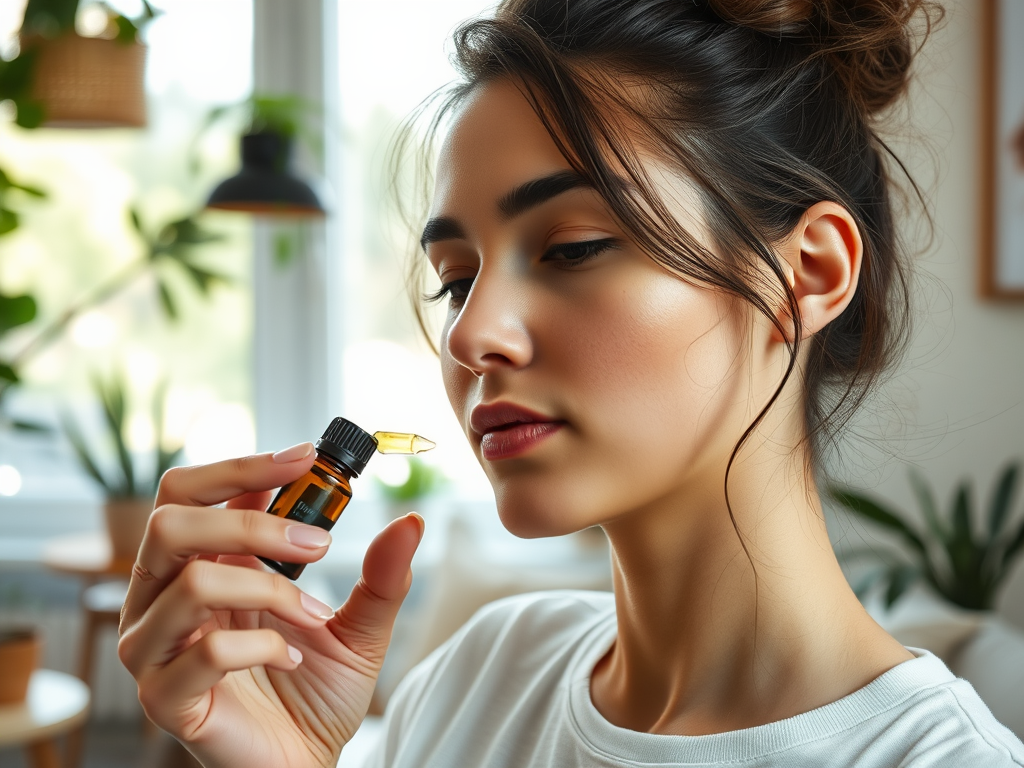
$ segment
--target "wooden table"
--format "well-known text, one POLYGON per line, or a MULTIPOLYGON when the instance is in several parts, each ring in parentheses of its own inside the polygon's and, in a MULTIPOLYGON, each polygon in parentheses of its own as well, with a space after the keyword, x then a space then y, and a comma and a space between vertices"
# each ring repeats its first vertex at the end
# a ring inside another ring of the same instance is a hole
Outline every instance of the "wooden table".
POLYGON ((105 530, 59 537, 48 540, 44 546, 42 561, 48 567, 59 572, 81 577, 88 582, 106 578, 126 577, 130 576, 134 562, 113 559, 111 544, 105 530))
POLYGON ((26 747, 31 765, 35 768, 59 768, 60 762, 55 738, 78 728, 86 721, 90 700, 90 689, 74 676, 50 670, 41 669, 35 671, 31 678, 26 701, 21 704, 0 706, 0 747, 17 746, 22 745, 26 747))

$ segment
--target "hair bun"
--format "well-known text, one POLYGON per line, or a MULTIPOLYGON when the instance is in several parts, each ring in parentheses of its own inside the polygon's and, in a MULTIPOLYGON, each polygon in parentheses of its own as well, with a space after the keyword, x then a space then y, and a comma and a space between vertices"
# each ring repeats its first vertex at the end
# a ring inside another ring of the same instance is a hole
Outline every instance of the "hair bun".
POLYGON ((774 38, 787 38, 807 46, 812 58, 828 57, 844 85, 869 115, 890 105, 906 90, 910 66, 916 52, 936 21, 942 17, 942 8, 929 0, 708 0, 709 8, 723 20, 774 38), (919 13, 924 16, 923 33, 919 42, 913 22, 919 13))

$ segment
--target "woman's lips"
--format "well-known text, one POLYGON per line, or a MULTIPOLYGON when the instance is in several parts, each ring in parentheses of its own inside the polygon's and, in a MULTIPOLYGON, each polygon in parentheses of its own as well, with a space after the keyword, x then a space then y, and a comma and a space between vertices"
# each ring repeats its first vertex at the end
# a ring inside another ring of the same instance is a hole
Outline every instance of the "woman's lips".
POLYGON ((481 449, 484 460, 494 461, 516 457, 526 452, 558 431, 565 423, 561 421, 532 421, 512 424, 485 432, 481 439, 481 449))

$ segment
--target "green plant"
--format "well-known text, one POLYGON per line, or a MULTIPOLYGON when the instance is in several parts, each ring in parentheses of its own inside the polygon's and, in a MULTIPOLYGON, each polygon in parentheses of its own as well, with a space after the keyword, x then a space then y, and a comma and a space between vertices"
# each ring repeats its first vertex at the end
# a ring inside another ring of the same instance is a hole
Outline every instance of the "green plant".
MULTIPOLYGON (((62 335, 72 321, 83 312, 112 298, 145 274, 152 273, 155 277, 160 303, 169 320, 177 319, 179 312, 169 278, 171 272, 176 271, 192 282, 202 295, 207 296, 214 285, 230 283, 232 278, 210 270, 196 260, 195 247, 222 240, 222 236, 202 227, 193 216, 187 216, 151 230, 145 228, 136 210, 130 210, 131 223, 144 245, 143 256, 102 282, 71 305, 38 332, 19 350, 7 359, 0 358, 0 405, 9 388, 20 381, 20 370, 33 358, 62 335)), ((31 296, 10 297, 7 302, 0 301, 0 337, 7 330, 2 321, 5 305, 13 327, 30 321, 35 315, 35 303, 31 296)))
MULTIPOLYGON (((11 100, 15 109, 15 121, 18 126, 29 129, 39 127, 46 118, 43 105, 31 98, 32 84, 38 52, 35 41, 53 39, 65 34, 73 33, 81 0, 28 0, 18 38, 27 45, 11 60, 0 59, 0 102, 11 100)), ((133 19, 118 12, 105 2, 95 3, 108 13, 108 35, 121 44, 131 44, 136 41, 141 30, 161 14, 147 0, 143 0, 143 12, 133 19)))
POLYGON ((161 476, 180 459, 183 447, 164 448, 164 407, 166 399, 166 382, 159 386, 153 404, 153 421, 155 428, 155 452, 153 473, 143 477, 136 471, 135 462, 127 444, 126 429, 127 403, 125 382, 120 375, 114 375, 108 383, 97 377, 93 379, 93 389, 102 406, 106 448, 97 451, 90 444, 76 419, 65 409, 61 414, 62 427, 82 468, 103 488, 108 498, 149 498, 155 495, 161 476), (115 457, 114 461, 109 460, 111 451, 115 457))
MULTIPOLYGON (((37 303, 33 295, 27 294, 10 295, 0 292, 0 338, 13 329, 29 323, 36 318, 37 303)), ((18 212, 11 208, 8 197, 13 193, 35 198, 45 197, 45 193, 37 188, 17 183, 11 180, 4 171, 0 168, 0 236, 6 235, 16 230, 20 222, 18 212)), ((16 382, 19 376, 9 363, 0 360, 0 392, 3 388, 2 382, 16 382)))
MULTIPOLYGON (((14 105, 15 124, 28 129, 39 127, 45 118, 43 106, 31 98, 32 79, 38 51, 34 41, 51 39, 74 31, 80 0, 28 0, 18 38, 29 44, 11 60, 0 59, 0 102, 9 101, 14 105)), ((127 286, 142 272, 135 266, 116 276, 70 307, 29 341, 22 349, 9 358, 0 358, 0 408, 11 387, 20 381, 20 369, 39 352, 61 335, 71 321, 83 311, 106 300, 127 286)), ((193 220, 189 218, 169 225, 160 232, 158 243, 148 242, 149 259, 141 265, 146 268, 166 262, 166 257, 176 259, 204 291, 216 276, 188 263, 182 246, 210 241, 214 237, 206 235, 201 240, 193 220), (171 242, 167 242, 168 232, 172 232, 171 242)), ((37 301, 31 294, 7 295, 0 291, 0 340, 8 331, 32 322, 37 316, 37 301)), ((124 16, 105 3, 96 3, 107 12, 109 35, 125 45, 134 42, 142 29, 161 13, 143 0, 143 12, 135 19, 124 16)), ((11 207, 8 199, 11 194, 44 199, 45 193, 38 188, 14 182, 4 170, 0 168, 0 237, 13 232, 20 224, 18 212, 11 207)), ((157 279, 162 303, 171 318, 177 315, 164 280, 157 279)), ((0 425, 39 430, 39 425, 3 417, 0 410, 0 425)), ((145 239, 134 211, 131 218, 145 239)))
POLYGON ((409 475, 402 484, 389 484, 377 478, 378 485, 386 499, 392 502, 403 502, 419 500, 438 490, 444 483, 446 479, 441 470, 417 457, 410 457, 406 459, 409 469, 409 475))
MULTIPOLYGON (((941 596, 953 604, 972 610, 989 610, 1014 561, 1024 550, 1024 520, 1013 530, 1009 530, 1012 503, 1020 469, 1019 463, 1011 463, 1001 472, 989 501, 987 517, 982 524, 975 512, 971 481, 961 481, 955 489, 949 514, 941 515, 930 485, 913 469, 908 476, 927 525, 923 532, 896 511, 859 492, 836 486, 829 488, 828 495, 851 513, 895 533, 904 545, 903 556, 869 570, 854 588, 860 598, 877 586, 885 586, 884 600, 891 607, 913 583, 922 579, 941 596)), ((882 560, 879 552, 870 548, 860 548, 845 554, 845 558, 869 557, 882 560)))
POLYGON ((214 107, 206 115, 192 142, 190 167, 194 174, 199 170, 198 146, 209 129, 220 121, 232 118, 241 121, 241 133, 246 134, 267 132, 274 133, 293 141, 300 141, 318 158, 322 155, 323 137, 318 129, 322 108, 316 103, 292 94, 254 94, 243 101, 214 107))

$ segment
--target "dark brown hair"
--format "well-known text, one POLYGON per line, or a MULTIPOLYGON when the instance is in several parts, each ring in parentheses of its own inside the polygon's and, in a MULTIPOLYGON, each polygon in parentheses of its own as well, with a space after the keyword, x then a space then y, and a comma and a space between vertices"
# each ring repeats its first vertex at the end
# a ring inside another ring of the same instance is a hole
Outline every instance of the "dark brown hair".
POLYGON ((942 12, 936 4, 920 0, 504 0, 493 18, 472 20, 455 31, 453 61, 465 79, 447 93, 430 126, 433 132, 474 87, 502 77, 519 85, 571 166, 593 183, 636 244, 672 272, 741 297, 782 329, 776 309, 785 305, 799 330, 799 310, 773 246, 793 230, 810 205, 826 200, 844 205, 857 223, 865 246, 859 284, 851 303, 841 315, 808 339, 795 338, 785 379, 735 447, 731 461, 776 400, 795 369, 800 346, 809 345, 804 381, 809 458, 815 466, 874 384, 904 350, 909 334, 908 265, 894 222, 892 169, 907 172, 877 132, 882 117, 907 89, 913 56, 942 12), (653 153, 695 184, 713 239, 712 250, 703 246, 673 218, 645 172, 640 151, 653 153))

